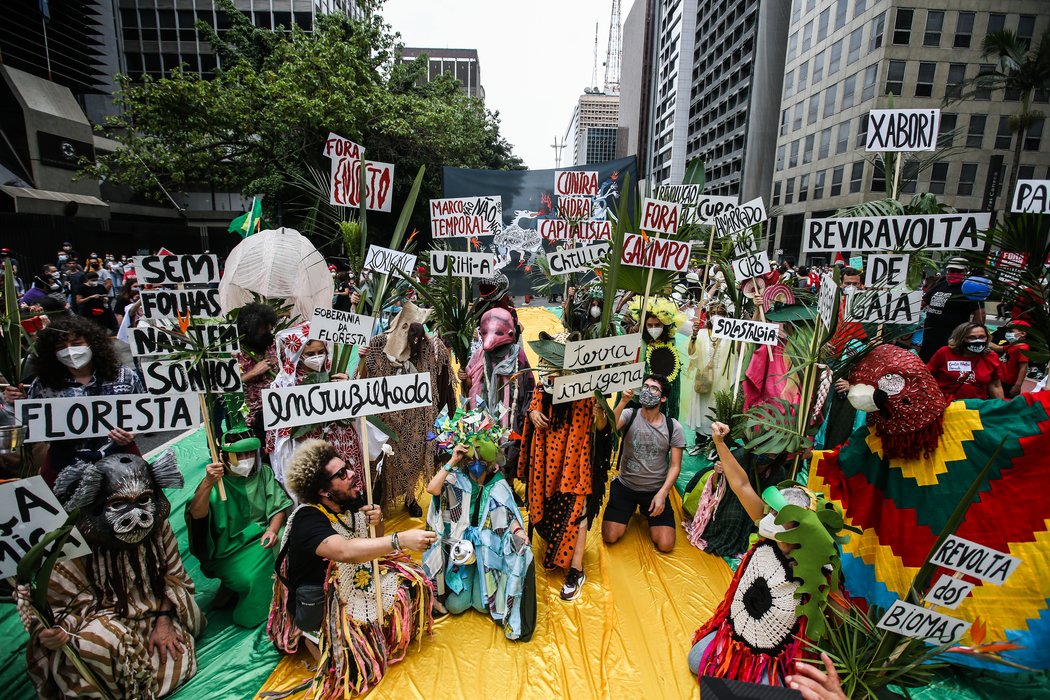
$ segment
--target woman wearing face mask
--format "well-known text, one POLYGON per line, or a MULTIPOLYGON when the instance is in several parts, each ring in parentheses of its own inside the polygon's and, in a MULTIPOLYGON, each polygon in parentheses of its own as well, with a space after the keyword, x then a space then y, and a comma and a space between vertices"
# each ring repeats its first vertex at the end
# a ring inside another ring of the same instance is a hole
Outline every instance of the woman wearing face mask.
POLYGON ((139 299, 140 293, 140 289, 137 279, 133 277, 123 284, 122 288, 116 298, 114 309, 118 324, 122 324, 124 316, 128 311, 128 307, 132 306, 139 299))
POLYGON ((966 321, 955 328, 948 340, 948 345, 939 349, 929 361, 927 365, 940 387, 945 397, 950 401, 960 399, 1004 399, 1004 394, 999 375, 1000 360, 995 351, 989 349, 989 336, 986 326, 966 321))
MULTIPOLYGON (((275 389, 331 381, 343 381, 349 378, 341 373, 330 375, 330 349, 327 344, 317 340, 309 340, 309 323, 303 323, 280 332, 276 338, 276 345, 281 361, 278 374, 269 387, 275 389)), ((266 449, 277 480, 284 484, 285 468, 299 444, 312 439, 322 439, 336 448, 340 458, 358 474, 362 473, 363 456, 358 434, 351 421, 334 421, 309 426, 305 433, 298 435, 304 428, 282 428, 266 431, 266 449)), ((371 452, 378 456, 378 449, 371 452)))
POLYGON ((79 315, 115 334, 119 326, 113 313, 108 306, 108 294, 99 280, 99 273, 94 271, 84 274, 83 283, 75 292, 75 299, 79 315))
MULTIPOLYGON (((656 374, 664 376, 671 387, 665 404, 662 409, 668 416, 678 419, 680 411, 682 357, 678 350, 675 339, 677 328, 684 325, 685 317, 674 302, 664 297, 650 297, 644 323, 641 329, 646 374, 656 374)), ((635 297, 628 306, 634 319, 640 318, 639 310, 642 299, 635 297)))
MULTIPOLYGON (((8 403, 23 398, 53 398, 137 394, 146 391, 134 369, 119 364, 110 338, 97 325, 78 317, 60 317, 38 333, 34 350, 34 362, 36 377, 24 395, 18 387, 9 387, 4 394, 8 403)), ((108 454, 121 453, 140 454, 132 433, 116 427, 105 437, 51 441, 46 463, 41 472, 51 484, 60 471, 77 459, 94 462, 108 454)))
POLYGON ((240 339, 240 350, 235 356, 238 361, 248 414, 245 419, 246 423, 260 440, 265 439, 262 416, 262 391, 270 386, 276 375, 280 365, 274 343, 274 332, 278 319, 276 311, 265 303, 250 303, 238 309, 236 322, 240 339))

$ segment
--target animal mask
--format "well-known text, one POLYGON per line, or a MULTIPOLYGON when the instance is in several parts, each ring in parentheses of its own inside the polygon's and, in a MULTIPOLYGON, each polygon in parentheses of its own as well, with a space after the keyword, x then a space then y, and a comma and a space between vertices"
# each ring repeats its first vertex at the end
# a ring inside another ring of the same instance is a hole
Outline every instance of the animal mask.
POLYGON ((157 524, 167 519, 170 513, 170 504, 162 489, 183 487, 183 481, 174 453, 169 450, 151 464, 137 455, 125 454, 110 455, 93 464, 78 462, 63 470, 56 481, 55 493, 68 512, 80 507, 82 514, 76 526, 91 545, 102 549, 131 549, 136 547, 153 533, 157 524))
POLYGON ((412 339, 416 340, 416 344, 421 341, 422 337, 410 338, 410 336, 418 335, 422 325, 432 313, 432 309, 422 309, 411 302, 406 301, 397 316, 392 320, 384 351, 390 360, 396 363, 403 363, 410 358, 414 345, 409 341, 412 339), (410 333, 410 328, 414 325, 418 325, 415 335, 410 333))
POLYGON ((494 308, 485 312, 480 319, 479 328, 484 352, 490 352, 497 348, 513 343, 516 335, 514 321, 510 312, 502 308, 494 308))

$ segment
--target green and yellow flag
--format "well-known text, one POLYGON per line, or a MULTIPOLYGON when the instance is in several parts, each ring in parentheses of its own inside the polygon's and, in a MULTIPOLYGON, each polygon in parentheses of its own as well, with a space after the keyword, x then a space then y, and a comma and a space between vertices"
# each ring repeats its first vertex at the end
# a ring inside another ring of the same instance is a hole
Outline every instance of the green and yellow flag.
POLYGON ((251 208, 244 214, 234 219, 227 230, 238 234, 243 238, 258 232, 260 230, 262 213, 261 196, 255 196, 251 208))

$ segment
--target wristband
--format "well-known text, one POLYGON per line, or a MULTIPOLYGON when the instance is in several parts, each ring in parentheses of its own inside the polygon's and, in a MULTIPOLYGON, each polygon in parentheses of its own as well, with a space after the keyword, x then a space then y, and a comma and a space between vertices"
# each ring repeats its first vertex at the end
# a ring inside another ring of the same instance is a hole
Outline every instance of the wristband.
POLYGON ((445 472, 450 473, 455 469, 454 464, 450 461, 449 460, 442 468, 445 472))
POLYGON ((393 533, 391 536, 391 545, 393 550, 396 551, 400 550, 399 538, 397 533, 393 533))

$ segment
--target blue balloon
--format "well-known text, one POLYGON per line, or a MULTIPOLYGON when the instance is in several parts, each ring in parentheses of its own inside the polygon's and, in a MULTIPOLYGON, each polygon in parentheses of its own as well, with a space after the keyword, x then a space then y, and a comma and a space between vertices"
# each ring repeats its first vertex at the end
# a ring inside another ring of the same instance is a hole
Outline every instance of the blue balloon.
POLYGON ((989 279, 981 277, 970 277, 963 282, 961 289, 964 295, 969 299, 975 301, 984 301, 990 296, 992 283, 989 279))

